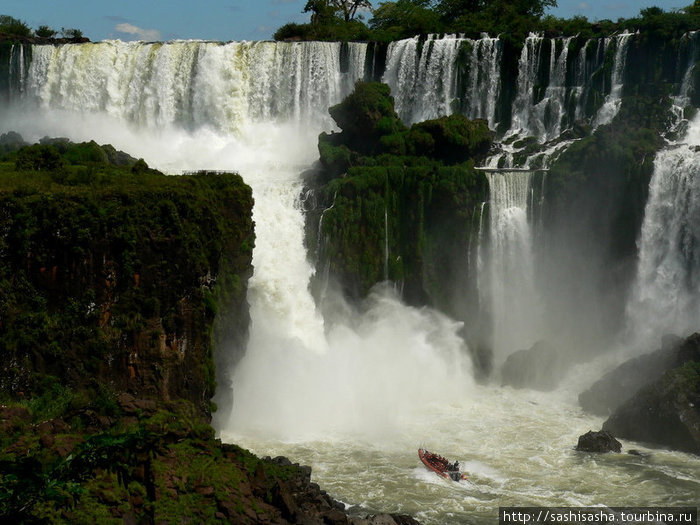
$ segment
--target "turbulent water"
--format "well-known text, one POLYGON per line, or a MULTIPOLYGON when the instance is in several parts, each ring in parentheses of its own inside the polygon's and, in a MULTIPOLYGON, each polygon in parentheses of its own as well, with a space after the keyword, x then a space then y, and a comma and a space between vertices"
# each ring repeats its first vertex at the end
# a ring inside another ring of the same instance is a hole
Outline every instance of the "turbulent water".
MULTIPOLYGON (((234 411, 219 415, 219 433, 261 455, 284 455, 313 467, 313 479, 356 512, 407 512, 428 524, 494 523, 499 505, 695 505, 700 487, 700 458, 656 449, 647 456, 582 454, 573 450, 578 435, 601 426, 602 420, 582 414, 575 397, 617 359, 612 353, 592 363, 570 368, 559 390, 548 394, 475 383, 459 323, 431 309, 406 307, 391 287, 379 285, 363 305, 351 306, 329 289, 320 310, 307 289, 313 270, 304 248, 299 173, 315 160, 317 132, 333 127, 325 109, 349 93, 355 80, 365 76, 365 44, 247 42, 223 44, 190 41, 159 44, 109 42, 76 46, 35 46, 30 69, 11 70, 20 86, 10 111, 4 112, 0 131, 16 130, 32 141, 47 135, 112 144, 166 171, 205 169, 238 170, 254 190, 256 238, 249 298, 252 317, 251 338, 244 358, 234 372, 234 411), (453 484, 425 471, 416 455, 420 445, 459 460, 470 481, 453 484)), ((573 121, 562 103, 570 96, 577 113, 601 124, 617 110, 629 34, 586 43, 578 54, 569 52, 568 41, 531 35, 521 55, 517 91, 505 137, 534 134, 541 143, 555 137, 573 121), (586 115, 586 97, 607 56, 612 56, 612 81, 603 113, 586 115), (535 98, 532 92, 536 73, 545 71, 549 86, 535 98)), ((501 42, 494 37, 474 41, 452 36, 423 44, 413 38, 390 45, 384 78, 391 86, 400 114, 408 122, 459 111, 499 126, 501 42), (467 70, 457 70, 457 62, 468 64, 467 70)), ((697 208, 697 181, 697 120, 687 138, 659 153, 640 246, 639 301, 669 288, 658 276, 666 276, 678 286, 677 303, 663 311, 697 326, 697 208), (665 248, 660 231, 674 231, 665 248), (683 217, 670 213, 676 209, 688 210, 683 217)), ((532 228, 528 216, 531 175, 515 172, 491 176, 490 229, 479 240, 492 246, 490 258, 481 244, 477 247, 490 278, 480 289, 489 296, 496 319, 517 304, 520 319, 504 318, 494 326, 502 357, 517 347, 528 347, 538 335, 536 283, 532 282, 532 228), (518 322, 519 330, 506 333, 502 327, 518 322)), ((625 448, 644 449, 638 444, 624 443, 625 448)))
POLYGON ((642 342, 651 338, 653 334, 664 330, 673 333, 686 334, 696 331, 700 319, 700 217, 700 115, 690 125, 688 131, 680 141, 671 144, 657 155, 640 240, 637 278, 628 310, 631 330, 642 342))

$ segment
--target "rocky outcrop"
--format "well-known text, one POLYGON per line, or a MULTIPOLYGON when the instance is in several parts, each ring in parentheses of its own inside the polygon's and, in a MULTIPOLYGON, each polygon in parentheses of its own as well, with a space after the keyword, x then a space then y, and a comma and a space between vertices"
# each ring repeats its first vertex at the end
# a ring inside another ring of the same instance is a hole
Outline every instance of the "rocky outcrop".
POLYGON ((207 425, 198 424, 189 404, 160 403, 123 394, 117 400, 121 430, 114 430, 115 419, 96 415, 92 410, 80 409, 73 412, 69 420, 56 417, 35 423, 29 410, 21 407, 0 406, 3 452, 0 458, 1 484, 4 496, 0 501, 0 521, 11 519, 13 523, 34 522, 37 513, 43 517, 42 523, 99 523, 111 520, 123 523, 230 523, 238 525, 285 525, 289 524, 348 525, 419 525, 409 516, 384 514, 362 518, 347 517, 343 504, 334 500, 311 479, 311 470, 281 457, 260 459, 236 445, 223 443, 213 438, 213 430, 207 425))
POLYGON ((465 334, 478 332, 470 329, 480 323, 476 284, 476 245, 484 202, 488 195, 488 183, 484 173, 474 169, 475 164, 482 161, 492 142, 492 135, 484 120, 470 120, 460 114, 406 126, 398 119, 388 85, 377 83, 357 83, 353 93, 329 111, 342 129, 341 133, 321 134, 319 141, 320 164, 307 177, 308 195, 306 219, 307 245, 317 267, 318 289, 326 286, 328 276, 338 284, 347 298, 359 301, 379 282, 389 281, 401 288, 403 299, 410 304, 436 307, 465 323, 465 334))
POLYGON ((655 352, 627 361, 605 375, 588 389, 579 395, 579 402, 582 408, 588 412, 598 415, 607 416, 614 412, 618 407, 633 396, 639 389, 661 377, 665 371, 680 366, 689 361, 700 361, 700 334, 695 334, 684 340, 675 336, 665 336, 662 340, 662 348, 655 352))
POLYGON ((630 399, 619 407, 604 423, 603 429, 627 439, 649 443, 677 450, 700 454, 700 361, 691 361, 680 367, 666 372, 662 377, 639 391, 630 399))
POLYGON ((545 391, 554 389, 564 375, 568 362, 561 354, 561 349, 545 341, 539 341, 528 350, 520 350, 510 355, 503 364, 501 370, 502 384, 511 386, 515 388, 528 388, 545 391))
POLYGON ((610 432, 604 431, 590 431, 585 434, 580 436, 576 448, 577 451, 602 453, 609 452, 621 452, 621 444, 610 432))
POLYGON ((194 403, 203 417, 208 419, 215 381, 210 332, 219 304, 238 309, 246 324, 247 308, 233 305, 246 305, 246 283, 251 272, 253 235, 251 191, 237 175, 199 175, 188 177, 171 177, 148 173, 110 180, 103 176, 100 187, 90 183, 89 173, 65 167, 55 174, 37 175, 21 188, 6 187, 0 191, 0 215, 3 225, 0 235, 0 287, 4 299, 0 305, 0 344, 7 350, 0 368, 0 386, 3 392, 18 399, 44 395, 50 382, 77 391, 107 389, 162 401, 181 399, 194 403))

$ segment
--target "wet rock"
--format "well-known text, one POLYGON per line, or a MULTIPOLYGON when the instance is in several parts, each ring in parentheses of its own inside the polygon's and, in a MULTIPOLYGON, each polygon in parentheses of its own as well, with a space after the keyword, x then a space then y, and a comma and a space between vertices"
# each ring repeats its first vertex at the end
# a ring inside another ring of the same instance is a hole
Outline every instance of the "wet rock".
POLYGON ((586 391, 579 395, 579 403, 584 410, 595 415, 607 416, 611 414, 621 405, 630 398, 641 388, 660 378, 665 371, 682 365, 690 360, 700 360, 700 334, 696 333, 684 340, 675 336, 669 335, 662 337, 662 349, 627 361, 606 374, 586 391))
POLYGON ((603 429, 607 430, 627 439, 655 444, 676 450, 700 454, 700 361, 692 361, 681 367, 666 372, 660 379, 645 387, 617 409, 603 424, 603 429))
POLYGON ((511 386, 515 388, 528 388, 545 391, 549 391, 555 388, 564 374, 567 365, 558 348, 545 341, 538 341, 530 349, 517 351, 509 356, 504 363, 501 370, 502 384, 511 386))
POLYGON ((577 451, 602 453, 609 452, 621 452, 621 443, 609 432, 604 430, 602 431, 590 431, 579 437, 578 443, 576 447, 577 451))

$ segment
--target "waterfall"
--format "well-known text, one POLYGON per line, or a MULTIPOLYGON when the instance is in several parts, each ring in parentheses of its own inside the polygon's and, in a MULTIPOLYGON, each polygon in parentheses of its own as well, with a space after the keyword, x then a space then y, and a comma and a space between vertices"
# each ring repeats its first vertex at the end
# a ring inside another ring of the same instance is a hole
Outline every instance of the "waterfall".
POLYGON ((616 49, 613 62, 611 78, 611 87, 610 92, 606 97, 605 101, 595 118, 594 123, 595 127, 610 123, 617 114, 620 108, 624 77, 625 66, 629 41, 632 34, 627 32, 621 34, 606 40, 606 49, 608 42, 614 38, 616 45, 616 49))
POLYGON ((700 219, 700 115, 691 124, 682 142, 673 143, 657 154, 639 242, 638 270, 636 280, 627 310, 629 328, 633 341, 655 343, 661 335, 671 332, 682 336, 696 330, 700 324, 700 232, 698 228, 700 219))
POLYGON ((396 111, 405 123, 413 123, 453 113, 453 101, 456 95, 456 75, 455 60, 461 44, 465 40, 452 35, 438 39, 432 34, 421 46, 418 37, 390 44, 388 52, 387 66, 383 81, 391 86, 396 98, 396 111))
POLYGON ((485 118, 491 126, 495 126, 496 104, 500 89, 501 44, 498 38, 483 37, 479 41, 451 35, 439 39, 431 35, 422 44, 418 37, 392 42, 387 50, 387 65, 382 81, 390 86, 396 101, 396 110, 401 119, 408 124, 451 114, 460 111, 470 118, 485 118), (463 50, 469 53, 467 70, 463 71, 459 66, 458 59, 463 50), (459 79, 462 74, 467 78, 459 79))
POLYGON ((297 436, 312 433, 327 436, 329 431, 394 435, 401 419, 426 403, 463 400, 472 384, 471 366, 464 340, 457 334, 462 325, 432 309, 407 307, 391 288, 375 290, 362 306, 347 305, 330 284, 322 305, 317 305, 309 290, 314 268, 307 258, 304 242, 304 218, 301 199, 303 180, 300 174, 318 158, 317 139, 319 132, 333 129, 327 108, 341 101, 358 79, 364 78, 366 44, 245 42, 217 43, 186 41, 166 43, 109 43, 36 47, 28 76, 25 104, 15 119, 2 121, 32 140, 48 135, 108 143, 145 159, 152 166, 173 172, 206 168, 238 171, 253 189, 256 242, 253 253, 254 272, 248 286, 251 321, 248 347, 233 374, 234 406, 230 421, 222 409, 217 418, 219 429, 280 436, 297 436))
POLYGON ((469 89, 465 95, 466 110, 465 114, 471 119, 482 118, 487 120, 491 128, 495 128, 498 123, 496 119, 497 102, 501 87, 501 74, 500 69, 502 49, 500 39, 485 36, 475 41, 470 41, 472 49, 470 56, 467 85, 469 89))
MULTIPOLYGON (((538 238, 545 183, 556 193, 558 178, 540 179, 527 172, 487 173, 491 198, 480 205, 477 244, 467 248, 476 261, 479 307, 473 324, 466 326, 428 307, 410 308, 390 286, 377 286, 361 304, 346 304, 329 278, 320 305, 308 291, 313 270, 305 251, 301 172, 318 158, 317 134, 334 128, 326 110, 348 93, 356 80, 365 77, 366 44, 245 42, 217 43, 190 41, 163 43, 108 43, 34 47, 29 69, 12 71, 23 87, 15 93, 25 104, 12 112, 0 106, 2 131, 15 130, 31 141, 47 135, 109 143, 171 173, 197 169, 236 170, 254 190, 256 240, 248 298, 252 320, 249 344, 233 375, 234 407, 231 419, 221 405, 216 424, 221 437, 263 456, 285 456, 313 467, 313 480, 335 497, 356 506, 351 512, 382 511, 414 515, 426 524, 492 523, 500 502, 531 501, 548 507, 606 505, 605 497, 630 507, 639 503, 685 507, 696 502, 699 462, 690 455, 668 451, 654 454, 654 462, 630 454, 615 458, 615 468, 604 462, 573 460, 569 444, 601 420, 580 413, 574 389, 590 378, 596 365, 573 366, 555 394, 474 384, 465 338, 488 343, 486 335, 467 333, 487 317, 492 320, 496 366, 513 352, 547 338, 564 356, 568 345, 584 350, 598 339, 587 331, 589 309, 607 311, 591 278, 575 272, 591 264, 585 252, 547 245, 548 238, 538 238), (470 475, 467 498, 418 466, 415 445, 424 443, 459 459, 470 475), (630 472, 638 482, 635 491, 628 490, 630 472)), ((629 35, 588 41, 576 52, 578 41, 531 35, 520 56, 518 78, 501 76, 505 47, 498 38, 469 39, 456 37, 403 40, 389 45, 385 75, 405 122, 458 111, 470 117, 487 119, 491 128, 513 140, 505 154, 510 164, 535 165, 515 143, 520 142, 551 152, 567 142, 556 137, 578 118, 601 123, 612 117, 621 93, 629 35), (612 70, 612 85, 606 85, 606 70, 612 70), (604 95, 608 104, 595 116, 604 95), (496 107, 506 99, 511 107, 496 107)), ((658 153, 639 243, 639 268, 627 310, 631 333, 657 341, 663 332, 697 330, 700 313, 700 194, 700 116, 682 138, 658 153)), ((681 59, 675 95, 692 99, 696 47, 681 59)), ((389 266, 389 209, 385 211, 385 277, 389 266)), ((28 59, 17 46, 14 64, 28 59)))
POLYGON ((7 92, 7 98, 10 103, 20 99, 25 91, 26 83, 27 69, 29 61, 29 57, 27 52, 28 46, 23 44, 12 44, 7 55, 7 78, 0 78, 0 91, 7 92))
POLYGON ((534 89, 537 79, 537 75, 539 70, 542 50, 542 45, 544 38, 538 35, 531 33, 526 39, 525 43, 521 52, 518 69, 517 92, 513 106, 513 117, 509 134, 510 135, 521 133, 524 135, 538 135, 537 131, 530 128, 531 122, 530 112, 533 105, 534 89))
POLYGON ((530 347, 536 340, 542 324, 540 308, 535 288, 533 236, 528 215, 531 196, 532 172, 487 172, 490 191, 490 253, 480 279, 480 290, 488 295, 482 299, 483 304, 490 304, 494 335, 493 344, 496 363, 501 361, 514 351, 530 347))
POLYGON ((326 109, 348 93, 356 80, 364 77, 365 44, 349 45, 348 72, 340 71, 340 43, 321 42, 305 43, 235 42, 224 44, 195 41, 179 41, 166 44, 112 41, 102 43, 65 46, 35 46, 30 72, 29 89, 43 107, 94 113, 103 113, 134 124, 157 127, 175 125, 191 130, 207 127, 224 132, 240 132, 247 123, 267 121, 319 122, 326 126, 332 125, 326 109))

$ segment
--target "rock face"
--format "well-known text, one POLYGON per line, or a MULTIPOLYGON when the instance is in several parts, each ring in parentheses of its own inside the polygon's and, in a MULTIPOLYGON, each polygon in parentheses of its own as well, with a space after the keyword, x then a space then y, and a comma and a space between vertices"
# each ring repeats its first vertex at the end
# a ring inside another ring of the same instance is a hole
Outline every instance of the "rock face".
MULTIPOLYGON (((246 294, 254 242, 251 191, 238 175, 205 173, 169 178, 107 146, 52 141, 18 150, 15 170, 0 162, 0 380, 0 523, 199 523, 345 525, 411 525, 418 523, 407 516, 382 515, 360 519, 347 516, 342 506, 310 480, 311 470, 282 459, 263 460, 234 445, 220 443, 209 423, 214 385, 225 404, 229 379, 214 370, 228 371, 244 348, 249 320, 246 294), (214 347, 230 351, 214 354, 214 347)), ((22 141, 16 136, 2 136, 0 146, 22 148, 22 141)))
POLYGON ((47 381, 75 390, 104 388, 162 401, 184 399, 196 404, 203 417, 208 418, 215 382, 210 332, 219 304, 236 311, 247 325, 246 284, 251 271, 253 236, 251 191, 237 175, 200 175, 179 178, 147 173, 109 180, 103 177, 99 187, 89 183, 88 173, 62 167, 44 179, 37 175, 20 188, 0 188, 0 289, 3 300, 0 304, 0 345, 7 350, 0 367, 0 389, 9 396, 25 398, 45 393, 47 381))
POLYGON ((580 437, 575 450, 586 452, 595 452, 599 453, 612 452, 621 452, 621 444, 610 432, 604 431, 590 431, 580 437))
POLYGON ((680 367, 667 372, 663 376, 641 390, 617 409, 603 425, 603 429, 625 438, 655 444, 677 450, 700 454, 700 361, 691 361, 680 367))
POLYGON ((520 350, 510 355, 503 364, 501 370, 502 384, 512 386, 516 388, 529 388, 546 391, 554 389, 563 375, 567 364, 556 347, 544 341, 540 341, 527 350, 520 350))
POLYGON ((662 348, 655 352, 627 361, 604 376, 587 390, 579 395, 579 402, 583 409, 594 414, 604 416, 610 415, 623 403, 630 398, 642 387, 661 377, 665 371, 680 366, 686 362, 694 360, 700 360, 700 334, 694 334, 684 341, 680 338, 673 336, 665 336, 662 341, 662 348))
POLYGON ((483 172, 474 169, 475 164, 481 162, 492 143, 492 136, 485 121, 455 115, 415 124, 409 130, 398 118, 388 86, 378 83, 357 83, 353 93, 329 111, 342 129, 341 133, 321 134, 319 141, 320 160, 317 168, 308 174, 307 185, 313 198, 307 202, 306 225, 307 245, 318 269, 316 288, 325 287, 328 274, 348 298, 361 301, 377 283, 388 281, 398 284, 404 300, 413 305, 431 305, 466 323, 464 334, 477 333, 472 328, 482 322, 478 306, 476 244, 482 220, 483 202, 488 200, 488 182, 483 172))

